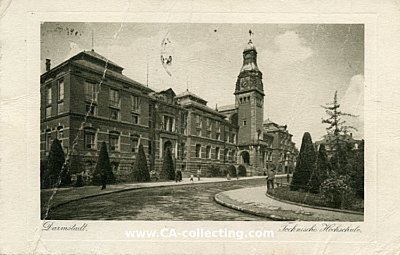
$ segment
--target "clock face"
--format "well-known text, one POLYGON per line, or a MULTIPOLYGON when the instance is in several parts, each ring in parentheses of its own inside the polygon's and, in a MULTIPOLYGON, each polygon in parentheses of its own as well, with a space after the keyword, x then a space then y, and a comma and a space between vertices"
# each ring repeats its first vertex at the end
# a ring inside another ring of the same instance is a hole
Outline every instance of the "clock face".
POLYGON ((242 80, 241 83, 242 88, 246 88, 248 85, 248 81, 246 80, 242 80))

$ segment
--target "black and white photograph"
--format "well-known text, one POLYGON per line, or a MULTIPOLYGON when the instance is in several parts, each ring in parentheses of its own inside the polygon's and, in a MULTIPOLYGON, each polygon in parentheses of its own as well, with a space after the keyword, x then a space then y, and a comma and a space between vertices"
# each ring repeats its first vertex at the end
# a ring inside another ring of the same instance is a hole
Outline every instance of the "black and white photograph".
POLYGON ((398 0, 305 1, 287 0, 247 1, 117 0, 113 1, 3 0, 0 6, 0 254, 200 254, 221 255, 262 254, 385 255, 400 254, 399 216, 400 114, 400 4, 398 0))
POLYGON ((364 140, 364 24, 221 23, 188 23, 42 22, 40 26, 40 199, 42 220, 163 221, 306 221, 364 222, 364 149, 368 144, 364 140))

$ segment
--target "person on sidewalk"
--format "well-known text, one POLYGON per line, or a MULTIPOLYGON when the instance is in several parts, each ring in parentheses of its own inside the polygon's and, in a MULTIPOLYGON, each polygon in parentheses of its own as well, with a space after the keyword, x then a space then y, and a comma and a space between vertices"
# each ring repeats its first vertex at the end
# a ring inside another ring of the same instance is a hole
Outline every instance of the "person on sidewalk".
POLYGON ((197 171, 197 176, 199 182, 200 180, 201 171, 200 167, 197 171))
POLYGON ((193 180, 194 176, 192 173, 190 176, 190 180, 193 184, 193 180))
POLYGON ((272 190, 272 192, 274 191, 274 187, 275 173, 275 167, 273 164, 272 167, 269 169, 267 169, 267 191, 272 190))

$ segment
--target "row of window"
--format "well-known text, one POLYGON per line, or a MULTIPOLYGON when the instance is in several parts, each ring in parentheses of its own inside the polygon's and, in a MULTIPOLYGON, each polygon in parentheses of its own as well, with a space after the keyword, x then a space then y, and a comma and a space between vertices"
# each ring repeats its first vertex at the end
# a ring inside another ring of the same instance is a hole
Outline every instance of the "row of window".
MULTIPOLYGON (((61 79, 59 81, 58 79, 56 90, 57 88, 57 114, 63 113, 64 111, 64 81, 65 80, 61 79)), ((52 99, 53 101, 52 95, 53 91, 51 86, 47 86, 49 87, 46 87, 45 95, 46 109, 46 117, 50 117, 52 114, 52 99)))
MULTIPOLYGON (((236 161, 236 150, 233 150, 229 151, 229 149, 225 149, 224 154, 224 159, 229 161, 236 161)), ((201 144, 196 144, 196 148, 195 155, 196 158, 201 158, 202 156, 202 148, 203 148, 201 144)), ((215 147, 215 150, 214 159, 219 160, 221 159, 221 155, 222 151, 220 147, 215 147)), ((205 146, 205 158, 210 159, 212 159, 211 153, 212 147, 210 146, 205 146)))

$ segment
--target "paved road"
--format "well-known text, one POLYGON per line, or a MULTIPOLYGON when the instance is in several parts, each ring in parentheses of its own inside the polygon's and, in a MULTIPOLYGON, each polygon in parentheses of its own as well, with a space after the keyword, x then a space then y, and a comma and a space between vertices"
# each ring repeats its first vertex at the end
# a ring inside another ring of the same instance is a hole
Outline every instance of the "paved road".
POLYGON ((243 180, 219 183, 199 184, 134 190, 106 195, 72 202, 56 208, 50 211, 47 219, 60 220, 168 220, 203 220, 230 221, 234 220, 243 221, 265 221, 269 219, 250 215, 228 208, 218 204, 214 201, 214 195, 222 191, 265 185, 265 178, 259 179, 243 180))

